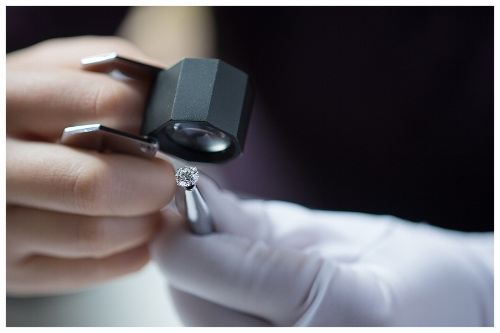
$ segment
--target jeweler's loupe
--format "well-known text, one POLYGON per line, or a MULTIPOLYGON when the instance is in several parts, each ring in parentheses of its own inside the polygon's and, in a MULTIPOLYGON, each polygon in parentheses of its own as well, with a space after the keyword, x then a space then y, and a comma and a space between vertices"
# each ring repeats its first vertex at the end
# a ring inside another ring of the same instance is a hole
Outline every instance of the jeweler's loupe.
POLYGON ((212 163, 223 163, 240 155, 243 151, 254 95, 253 86, 247 74, 218 59, 184 59, 168 69, 159 68, 121 57, 113 53, 84 58, 81 62, 84 69, 91 71, 106 72, 119 77, 146 80, 151 82, 148 100, 142 123, 140 135, 134 135, 96 124, 74 126, 66 128, 61 139, 63 144, 102 151, 115 151, 150 158, 159 150, 188 161, 212 163))

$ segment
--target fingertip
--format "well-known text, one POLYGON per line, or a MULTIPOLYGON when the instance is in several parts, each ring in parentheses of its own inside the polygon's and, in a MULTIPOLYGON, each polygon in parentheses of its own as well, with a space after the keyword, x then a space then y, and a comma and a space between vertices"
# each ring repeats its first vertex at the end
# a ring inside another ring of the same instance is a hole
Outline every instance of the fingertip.
POLYGON ((200 177, 198 184, 201 193, 206 201, 212 216, 215 228, 218 232, 241 236, 252 240, 267 239, 271 233, 271 228, 263 200, 243 200, 230 191, 226 191, 220 188, 216 182, 208 177, 200 177))
POLYGON ((8 203, 43 209, 48 209, 61 212, 94 216, 140 216, 158 212, 172 201, 177 188, 174 177, 174 168, 169 162, 158 159, 148 160, 122 154, 109 154, 46 143, 17 141, 12 139, 9 143, 9 155, 7 173, 8 203))
POLYGON ((175 195, 176 187, 174 176, 174 169, 170 162, 158 159, 148 161, 135 157, 118 154, 103 154, 101 158, 106 159, 109 172, 105 175, 101 173, 99 177, 106 186, 101 192, 107 192, 106 196, 98 196, 103 198, 108 197, 107 202, 109 207, 101 207, 103 211, 111 212, 115 215, 131 216, 149 214, 158 212, 169 204, 175 195))
POLYGON ((177 188, 177 186, 175 182, 175 169, 171 162, 168 161, 163 159, 157 158, 156 157, 153 161, 158 167, 163 174, 163 178, 167 181, 166 194, 169 203, 172 200, 176 192, 177 188))

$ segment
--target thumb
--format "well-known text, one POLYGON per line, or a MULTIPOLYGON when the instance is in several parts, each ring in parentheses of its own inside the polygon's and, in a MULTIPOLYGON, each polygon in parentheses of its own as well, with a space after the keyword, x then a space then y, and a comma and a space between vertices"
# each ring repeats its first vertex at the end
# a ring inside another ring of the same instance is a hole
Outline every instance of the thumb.
POLYGON ((318 250, 304 251, 275 242, 266 241, 266 236, 273 232, 269 228, 270 217, 262 202, 254 202, 250 205, 231 194, 220 190, 212 182, 200 180, 200 188, 212 212, 217 233, 201 236, 190 234, 183 225, 180 216, 174 214, 166 219, 170 222, 152 243, 150 248, 152 257, 157 262, 173 288, 227 308, 254 316, 280 326, 302 325, 315 326, 344 325, 377 325, 389 314, 386 298, 389 294, 377 273, 368 267, 355 263, 341 263, 332 258, 324 259, 318 250))
POLYGON ((273 248, 261 241, 253 241, 236 235, 220 234, 213 234, 200 237, 189 233, 181 225, 172 223, 163 230, 150 246, 151 255, 168 279, 172 287, 180 291, 233 310, 259 318, 278 326, 375 326, 386 325, 393 311, 390 298, 391 293, 381 278, 372 270, 358 265, 340 264, 332 260, 326 260, 315 254, 308 255, 294 250, 273 248))
POLYGON ((290 326, 304 314, 320 289, 322 284, 327 283, 335 273, 335 266, 326 264, 317 256, 308 256, 294 251, 273 249, 261 241, 254 241, 234 235, 222 234, 210 234, 202 237, 190 234, 181 225, 169 224, 150 246, 152 256, 168 279, 171 286, 179 290, 220 305, 264 319, 276 325, 290 326))
POLYGON ((205 175, 201 176, 197 184, 200 191, 206 201, 211 213, 216 232, 231 234, 240 236, 254 240, 260 239, 269 242, 272 237, 272 224, 269 219, 264 200, 241 200, 232 192, 221 190, 215 182, 205 175))

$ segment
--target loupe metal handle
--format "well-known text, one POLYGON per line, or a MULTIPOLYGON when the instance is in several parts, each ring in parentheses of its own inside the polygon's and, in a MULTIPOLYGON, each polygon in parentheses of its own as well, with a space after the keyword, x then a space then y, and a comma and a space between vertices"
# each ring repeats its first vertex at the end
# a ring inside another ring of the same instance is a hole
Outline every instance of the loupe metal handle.
POLYGON ((177 207, 181 215, 185 217, 189 224, 189 228, 193 233, 201 235, 208 234, 214 231, 210 211, 208 206, 197 186, 196 185, 189 188, 181 188, 180 186, 175 198, 177 207))
POLYGON ((113 152, 136 156, 148 159, 154 158, 159 148, 157 140, 150 137, 143 137, 137 136, 110 128, 99 124, 91 124, 87 125, 75 126, 65 128, 61 137, 59 143, 69 146, 80 148, 95 150, 101 152, 113 152))

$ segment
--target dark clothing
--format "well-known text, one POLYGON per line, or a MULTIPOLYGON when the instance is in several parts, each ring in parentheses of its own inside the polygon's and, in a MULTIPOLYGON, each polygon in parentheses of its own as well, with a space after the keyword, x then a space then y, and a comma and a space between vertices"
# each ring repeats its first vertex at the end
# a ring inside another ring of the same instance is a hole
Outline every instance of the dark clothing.
MULTIPOLYGON (((249 73, 254 80, 258 95, 243 157, 223 166, 232 190, 252 195, 295 202, 313 208, 387 214, 458 230, 493 231, 493 7, 219 7, 215 9, 218 38, 218 57, 249 73)), ((126 13, 126 8, 80 7, 7 7, 7 50, 11 51, 51 37, 85 34, 111 34, 126 13)))

